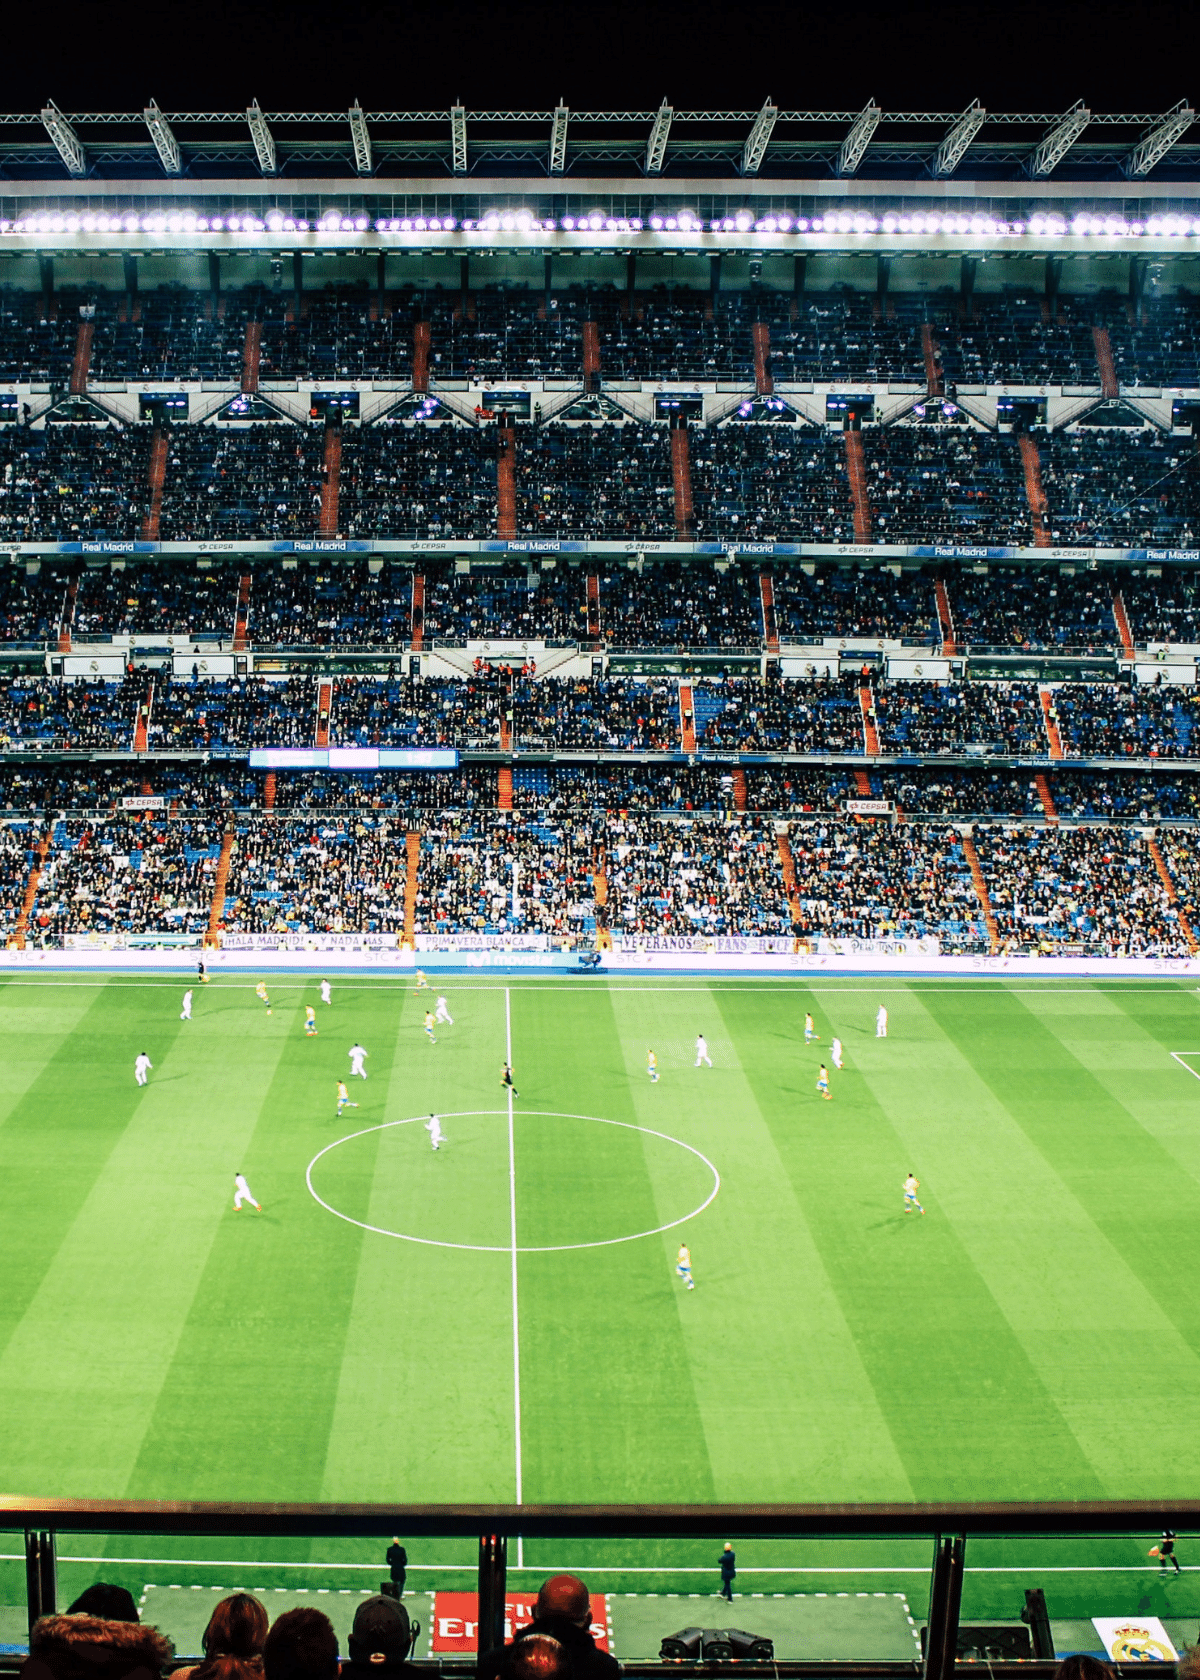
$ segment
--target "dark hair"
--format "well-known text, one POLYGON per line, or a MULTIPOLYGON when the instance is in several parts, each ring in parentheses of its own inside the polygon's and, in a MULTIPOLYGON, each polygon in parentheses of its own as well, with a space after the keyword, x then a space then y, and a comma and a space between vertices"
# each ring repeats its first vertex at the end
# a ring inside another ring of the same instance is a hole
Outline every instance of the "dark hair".
POLYGON ((265 1642, 262 1655, 266 1680, 335 1680, 338 1672, 338 1652, 337 1639, 331 1621, 323 1612, 309 1607, 301 1607, 283 1613, 271 1627, 265 1642))
POLYGON ((85 1614, 105 1620, 136 1623, 140 1620, 133 1596, 127 1588, 97 1581, 88 1587, 69 1607, 67 1614, 85 1614))
POLYGON ((500 1671, 500 1680, 569 1680, 573 1670, 568 1652, 559 1641, 546 1634, 530 1634, 517 1640, 506 1649, 500 1671))
POLYGON ((214 1609, 203 1637, 203 1651, 208 1659, 226 1656, 247 1659, 261 1657, 269 1626, 268 1612, 257 1599, 246 1593, 237 1593, 220 1601, 214 1609))
POLYGON ((263 1671, 261 1656, 241 1657, 228 1654, 220 1654, 208 1658, 192 1671, 192 1680, 227 1680, 262 1680, 263 1671))
POLYGON ((1114 1670, 1106 1663, 1086 1653, 1075 1653, 1065 1658, 1059 1665, 1055 1673, 1054 1680, 1114 1680, 1114 1670))

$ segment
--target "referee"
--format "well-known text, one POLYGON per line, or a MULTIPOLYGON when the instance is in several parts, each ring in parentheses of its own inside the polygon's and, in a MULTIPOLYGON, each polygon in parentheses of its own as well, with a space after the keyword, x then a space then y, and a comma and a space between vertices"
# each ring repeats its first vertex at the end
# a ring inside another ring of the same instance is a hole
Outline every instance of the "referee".
POLYGON ((1175 1554, 1176 1530, 1164 1530, 1158 1548, 1160 1571, 1164 1571, 1169 1563, 1173 1565, 1176 1574, 1182 1573, 1181 1567, 1175 1554))

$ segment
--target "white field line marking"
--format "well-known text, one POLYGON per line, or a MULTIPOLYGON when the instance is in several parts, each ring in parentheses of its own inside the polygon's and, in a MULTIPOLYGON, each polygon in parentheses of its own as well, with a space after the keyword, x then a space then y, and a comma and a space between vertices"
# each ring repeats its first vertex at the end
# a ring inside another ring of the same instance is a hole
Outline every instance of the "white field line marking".
POLYGON ((1189 1057, 1200 1057, 1200 1051, 1190 1052, 1170 1052, 1171 1057, 1194 1077, 1200 1079, 1200 1071, 1190 1065, 1184 1058, 1189 1057))
MULTIPOLYGON (((241 1559, 230 1560, 128 1558, 113 1556, 80 1556, 59 1554, 59 1561, 73 1563, 139 1565, 187 1568, 255 1568, 305 1570, 312 1572, 357 1570, 377 1574, 378 1563, 291 1562, 241 1559)), ((929 1564, 917 1566, 748 1566, 738 1574, 767 1575, 929 1575, 929 1564)), ((966 1566, 966 1573, 1027 1574, 1031 1572, 1076 1574, 1101 1573, 1159 1573, 1158 1565, 1136 1564, 1107 1566, 1087 1565, 1050 1566, 1034 1563, 1023 1565, 993 1566, 966 1566)), ((709 1566, 657 1566, 599 1565, 587 1564, 588 1573, 671 1575, 712 1575, 716 1572, 709 1566)), ((408 1570, 431 1573, 477 1573, 476 1562, 426 1564, 408 1564, 408 1570)), ((541 1564, 530 1566, 528 1571, 545 1575, 578 1571, 579 1561, 559 1566, 541 1564)), ((0 1554, 0 1561, 23 1561, 25 1554, 0 1554)), ((1183 1572, 1200 1572, 1200 1565, 1184 1566, 1183 1572)))
MULTIPOLYGON (((510 1082, 507 1089, 509 1165, 511 1270, 515 1452, 515 1502, 519 1507, 523 1502, 522 1442, 521 1437, 521 1396, 518 1287, 518 1260, 515 1176, 515 1139, 513 1105, 511 1007, 509 990, 505 987, 506 1056, 510 1082)), ((518 1537, 518 1568, 523 1564, 523 1541, 518 1537)))
MULTIPOLYGON (((588 983, 595 988, 602 984, 611 991, 656 994, 748 991, 758 993, 773 986, 786 995, 797 991, 843 993, 850 995, 955 994, 967 987, 993 989, 980 995, 1092 995, 1102 986, 1104 995, 1136 995, 1155 992, 1165 987, 1182 988, 1182 978, 1164 977, 1137 985, 1121 986, 1097 976, 1095 984, 1068 988, 1050 976, 1038 985, 1012 986, 999 977, 963 975, 946 984, 927 983, 917 974, 906 984, 854 986, 837 984, 837 978, 822 971, 813 975, 740 977, 736 983, 725 983, 720 974, 702 985, 622 985, 620 975, 604 975, 588 983)), ((0 991, 23 988, 144 989, 177 991, 180 975, 159 981, 123 981, 125 971, 111 971, 105 980, 6 979, 0 969, 0 991)), ((452 979, 455 991, 580 991, 580 982, 515 984, 510 987, 452 979)), ((405 982, 382 979, 368 984, 339 984, 342 991, 406 990, 405 982)), ((311 991, 311 984, 281 984, 272 970, 263 970, 277 992, 311 991)), ((209 990, 244 990, 247 982, 227 980, 211 983, 209 990)), ((313 969, 313 975, 324 974, 327 969, 313 969)))
MULTIPOLYGON (((526 1111, 527 1118, 565 1118, 592 1122, 640 1132, 672 1143, 696 1157, 712 1174, 712 1187, 706 1198, 698 1207, 659 1227, 623 1236, 580 1243, 534 1246, 518 1249, 517 1253, 553 1253, 616 1246, 661 1234, 700 1216, 711 1204, 721 1189, 719 1171, 707 1156, 692 1145, 651 1128, 601 1117, 580 1115, 563 1111, 526 1111)), ((426 1246, 487 1253, 510 1253, 513 1244, 484 1245, 421 1237, 380 1227, 355 1219, 324 1200, 313 1184, 312 1174, 319 1161, 333 1150, 360 1137, 418 1123, 418 1116, 365 1128, 336 1140, 325 1146, 311 1160, 306 1171, 306 1184, 313 1199, 335 1217, 374 1234, 426 1246)), ((440 1118, 504 1116, 506 1111, 443 1111, 440 1118)))

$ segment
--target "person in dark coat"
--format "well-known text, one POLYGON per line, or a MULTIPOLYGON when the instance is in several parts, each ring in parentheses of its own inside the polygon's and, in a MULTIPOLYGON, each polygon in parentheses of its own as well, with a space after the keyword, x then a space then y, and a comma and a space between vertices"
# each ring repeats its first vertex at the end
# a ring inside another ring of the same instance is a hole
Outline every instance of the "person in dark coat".
POLYGON ((731 1543, 726 1542, 719 1561, 722 1583, 720 1595, 731 1602, 733 1597, 732 1584, 736 1574, 736 1556, 731 1543))
POLYGON ((398 1588, 397 1595, 402 1597, 406 1579, 407 1557, 406 1550, 397 1537, 393 1537, 391 1545, 386 1549, 385 1560, 389 1569, 391 1582, 398 1588))
POLYGON ((509 1646, 486 1652, 479 1666, 479 1680, 499 1680, 507 1657, 520 1642, 536 1635, 544 1635, 562 1645, 569 1660, 572 1680, 619 1680, 620 1666, 610 1654, 597 1648, 592 1632, 591 1599, 586 1585, 576 1577, 564 1574, 549 1578, 539 1590, 533 1623, 517 1629, 509 1646))

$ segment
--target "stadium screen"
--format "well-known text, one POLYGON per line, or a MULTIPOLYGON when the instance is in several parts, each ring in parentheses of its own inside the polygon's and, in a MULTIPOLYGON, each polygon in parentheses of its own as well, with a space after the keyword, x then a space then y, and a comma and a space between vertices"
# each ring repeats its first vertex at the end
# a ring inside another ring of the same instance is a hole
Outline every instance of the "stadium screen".
POLYGON ((529 392, 515 391, 488 391, 483 394, 481 408, 491 415, 505 415, 512 418, 529 420, 531 413, 531 398, 529 392))
POLYGON ((668 419, 681 414, 690 419, 700 420, 703 409, 703 395, 697 391, 689 393, 660 393, 655 395, 655 414, 657 418, 668 419))
POLYGON ((354 748, 293 748, 252 750, 248 758, 252 768, 279 769, 327 769, 337 771, 351 771, 385 769, 418 770, 458 768, 459 756, 457 749, 440 749, 354 748))
POLYGON ((874 398, 870 395, 838 394, 830 393, 826 399, 826 418, 829 423, 844 424, 848 417, 854 416, 860 421, 870 421, 874 414, 874 398))
POLYGON ((344 418, 359 418, 359 394, 355 392, 314 392, 310 396, 309 416, 313 419, 326 418, 331 412, 340 411, 344 418))
POLYGON ((186 420, 189 415, 189 397, 187 393, 175 392, 164 392, 160 393, 143 393, 139 395, 139 418, 153 420, 165 418, 176 420, 186 420))
POLYGON ((12 423, 17 421, 19 416, 19 407, 17 394, 13 392, 0 393, 0 423, 12 423))

